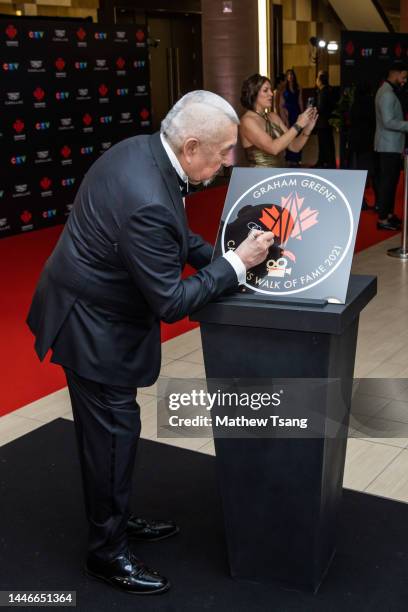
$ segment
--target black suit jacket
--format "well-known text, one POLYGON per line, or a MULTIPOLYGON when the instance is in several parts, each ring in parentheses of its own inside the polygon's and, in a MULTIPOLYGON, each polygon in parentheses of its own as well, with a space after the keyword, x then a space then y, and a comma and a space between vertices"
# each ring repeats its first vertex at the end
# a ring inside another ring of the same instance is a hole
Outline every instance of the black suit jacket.
POLYGON ((35 349, 42 360, 49 348, 53 349, 52 361, 72 369, 82 376, 101 383, 125 386, 146 386, 156 381, 160 368, 160 321, 173 322, 191 313, 222 293, 237 286, 236 273, 226 259, 221 257, 210 263, 212 248, 200 237, 189 231, 177 177, 157 133, 152 136, 137 136, 121 142, 108 151, 90 168, 80 187, 71 213, 59 240, 43 271, 34 296, 27 321, 36 338, 35 349), (183 281, 181 274, 186 261, 200 271, 183 281))

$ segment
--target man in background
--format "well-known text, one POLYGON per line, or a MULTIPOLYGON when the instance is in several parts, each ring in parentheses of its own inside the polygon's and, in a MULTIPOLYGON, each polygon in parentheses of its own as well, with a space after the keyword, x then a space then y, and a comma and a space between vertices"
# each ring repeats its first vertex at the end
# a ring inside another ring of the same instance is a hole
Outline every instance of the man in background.
POLYGON ((318 160, 314 167, 321 168, 327 168, 332 169, 336 168, 335 147, 333 128, 329 122, 333 109, 333 97, 332 90, 329 84, 328 74, 323 71, 319 71, 316 81, 317 93, 316 100, 316 104, 318 112, 318 119, 316 125, 316 131, 318 139, 318 160))
POLYGON ((408 122, 404 121, 402 107, 398 95, 400 89, 407 83, 407 67, 402 64, 393 64, 389 69, 387 79, 378 90, 375 97, 376 125, 374 149, 377 153, 378 173, 376 201, 376 206, 378 210, 378 217, 377 228, 383 230, 396 230, 400 229, 401 221, 394 214, 395 197, 401 169, 401 158, 405 145, 405 135, 408 131, 408 122))

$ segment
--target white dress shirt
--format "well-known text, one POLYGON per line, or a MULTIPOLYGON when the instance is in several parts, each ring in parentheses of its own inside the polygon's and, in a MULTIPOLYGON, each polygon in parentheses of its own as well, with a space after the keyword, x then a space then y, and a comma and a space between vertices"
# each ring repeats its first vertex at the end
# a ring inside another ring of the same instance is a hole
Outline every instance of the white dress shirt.
MULTIPOLYGON (((245 283, 246 277, 246 268, 239 256, 234 251, 230 250, 222 256, 231 264, 237 276, 238 284, 240 285, 245 283)), ((176 155, 167 141, 164 135, 160 133, 161 142, 167 154, 172 165, 181 179, 188 185, 188 176, 184 171, 176 155)))

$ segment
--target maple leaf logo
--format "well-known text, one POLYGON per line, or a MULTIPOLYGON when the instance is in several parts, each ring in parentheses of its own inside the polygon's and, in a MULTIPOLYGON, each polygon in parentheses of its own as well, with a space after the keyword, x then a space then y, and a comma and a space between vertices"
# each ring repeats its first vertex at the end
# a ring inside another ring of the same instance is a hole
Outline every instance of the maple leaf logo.
POLYGON ((40 182, 40 185, 43 190, 47 190, 51 186, 52 182, 48 177, 43 177, 40 182))
POLYGON ((82 27, 78 29, 76 35, 77 33, 77 38, 81 41, 82 41, 86 38, 87 34, 85 30, 82 27))
POLYGON ((64 146, 63 146, 60 152, 61 152, 62 157, 63 157, 66 159, 70 156, 71 152, 71 148, 66 145, 64 146))
POLYGON ((150 114, 148 110, 144 108, 140 113, 140 117, 144 120, 145 120, 149 117, 149 113, 150 114))
MULTIPOLYGON (((285 249, 287 243, 290 238, 302 240, 303 233, 318 223, 317 217, 319 213, 309 207, 303 208, 304 198, 300 198, 297 193, 291 192, 288 197, 281 197, 281 203, 279 206, 273 205, 269 208, 264 208, 260 220, 274 235, 279 241, 280 246, 285 249)), ((294 261, 296 260, 295 255, 289 251, 284 250, 284 253, 294 261)))
POLYGON ((45 91, 40 87, 38 87, 34 90, 33 95, 38 102, 40 102, 44 99, 45 95, 45 91))
POLYGON ((14 122, 13 126, 14 130, 18 133, 21 133, 24 129, 25 125, 23 121, 19 119, 18 119, 14 122))
POLYGON ((63 58, 59 58, 55 61, 55 65, 58 70, 61 71, 65 68, 66 63, 63 58))
POLYGON ((354 45, 352 41, 348 41, 348 42, 345 47, 345 52, 346 50, 347 55, 352 56, 354 53, 354 49, 355 51, 354 45))
POLYGON ((21 220, 25 223, 27 223, 32 219, 32 215, 29 211, 25 210, 20 216, 21 220))
POLYGON ((17 30, 14 25, 11 24, 7 26, 6 31, 5 29, 8 38, 12 40, 16 37, 17 33, 17 30))
POLYGON ((99 92, 102 97, 103 97, 107 94, 108 90, 107 86, 105 84, 101 84, 99 88, 99 92))
POLYGON ((142 42, 145 38, 145 33, 141 30, 137 30, 136 34, 135 35, 138 42, 142 42))

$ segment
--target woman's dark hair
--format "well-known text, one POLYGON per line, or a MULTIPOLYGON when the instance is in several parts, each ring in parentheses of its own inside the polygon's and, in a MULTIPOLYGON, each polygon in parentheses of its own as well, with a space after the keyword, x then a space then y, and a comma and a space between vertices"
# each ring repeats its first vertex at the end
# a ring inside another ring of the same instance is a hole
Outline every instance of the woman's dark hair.
POLYGON ((322 71, 319 75, 318 78, 323 86, 328 86, 329 84, 329 78, 327 72, 322 71))
POLYGON ((266 81, 270 84, 270 78, 258 74, 254 74, 244 81, 241 90, 241 95, 240 100, 243 107, 249 110, 253 110, 254 108, 255 101, 260 90, 266 81))
POLYGON ((297 79, 296 74, 293 68, 286 70, 285 76, 286 84, 286 90, 290 89, 289 88, 289 82, 287 78, 288 74, 291 73, 293 74, 293 88, 295 92, 299 91, 299 87, 297 79))

